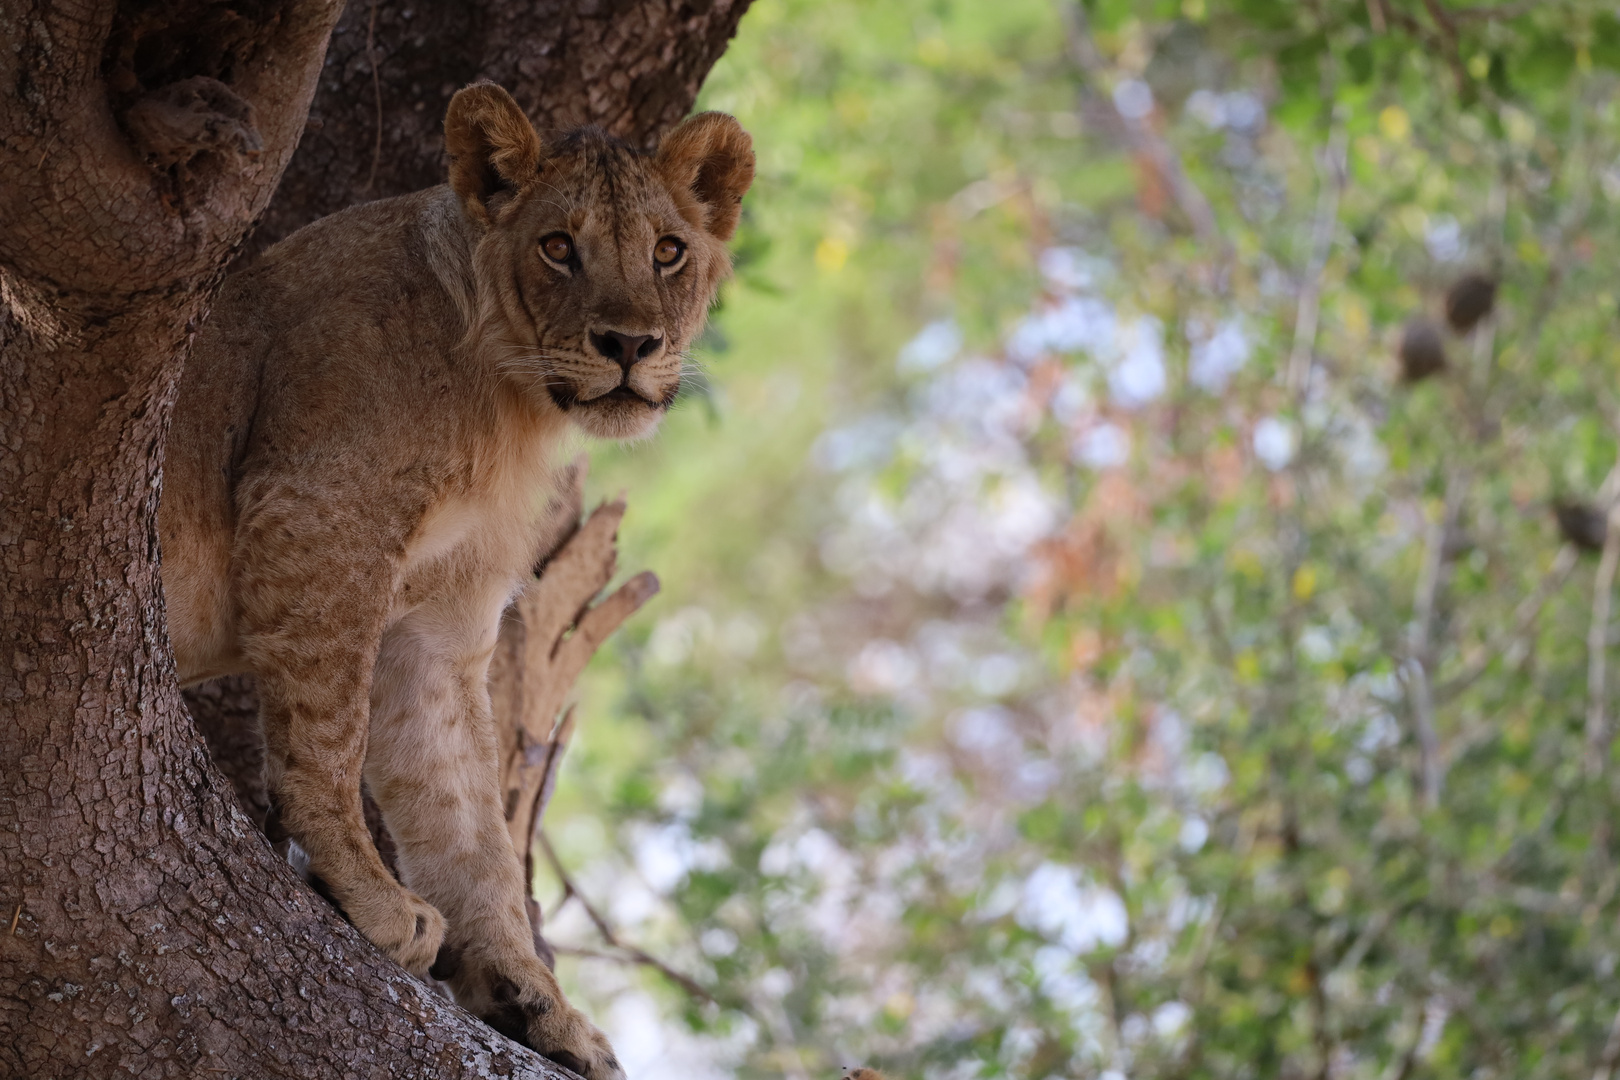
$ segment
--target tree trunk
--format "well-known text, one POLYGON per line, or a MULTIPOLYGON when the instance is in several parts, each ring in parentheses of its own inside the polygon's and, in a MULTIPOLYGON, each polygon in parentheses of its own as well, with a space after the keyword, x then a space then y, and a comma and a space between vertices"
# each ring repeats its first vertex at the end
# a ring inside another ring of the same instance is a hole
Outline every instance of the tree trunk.
MULTIPOLYGON (((0 1, 0 364, 0 641, 0 762, 0 1077, 563 1077, 561 1071, 447 1004, 372 948, 278 861, 209 760, 180 700, 166 637, 157 563, 156 519, 164 438, 184 347, 251 222, 263 213, 298 140, 316 84, 340 98, 352 80, 356 12, 346 19, 341 72, 319 67, 337 9, 328 0, 279 0, 250 4, 0 1)), ((596 54, 565 29, 549 39, 574 49, 568 71, 600 76, 573 89, 590 116, 645 134, 685 109, 691 90, 654 93, 637 79, 664 69, 669 86, 694 88, 741 15, 741 3, 690 16, 724 29, 686 41, 676 5, 645 3, 559 21, 605 35, 596 54), (622 31, 648 51, 612 48, 622 31)), ((312 164, 287 214, 284 230, 356 197, 353 153, 312 164)), ((479 70, 537 80, 525 67, 516 4, 474 21, 484 39, 503 42, 479 70)), ((406 117, 422 99, 425 129, 437 131, 443 83, 423 84, 422 96, 395 106, 388 130, 411 139, 406 117)), ((400 33, 394 55, 432 56, 435 42, 400 33)))

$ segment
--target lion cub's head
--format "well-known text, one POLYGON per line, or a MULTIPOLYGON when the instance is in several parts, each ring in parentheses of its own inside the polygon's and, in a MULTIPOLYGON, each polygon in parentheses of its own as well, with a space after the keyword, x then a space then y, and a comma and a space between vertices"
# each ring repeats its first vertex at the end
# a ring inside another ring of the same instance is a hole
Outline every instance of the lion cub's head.
POLYGON ((472 224, 482 233, 474 257, 478 294, 478 333, 495 342, 503 372, 595 436, 631 438, 650 432, 679 392, 684 354, 705 323, 708 308, 730 264, 725 245, 737 227, 741 199, 755 175, 751 140, 732 117, 713 112, 685 120, 652 154, 639 151, 595 128, 583 128, 545 145, 509 94, 491 83, 461 89, 450 102, 445 125, 451 184, 472 224))

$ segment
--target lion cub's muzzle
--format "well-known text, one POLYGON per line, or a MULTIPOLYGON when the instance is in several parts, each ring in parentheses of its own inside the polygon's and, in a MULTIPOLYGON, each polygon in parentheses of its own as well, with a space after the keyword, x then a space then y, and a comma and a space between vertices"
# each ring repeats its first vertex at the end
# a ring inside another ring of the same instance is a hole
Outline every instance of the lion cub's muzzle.
POLYGON ((660 330, 642 333, 609 329, 588 331, 588 356, 610 362, 618 368, 618 379, 611 382, 607 373, 585 385, 569 387, 552 384, 549 389, 555 403, 565 410, 580 406, 618 407, 637 406, 658 410, 667 408, 678 394, 680 381, 678 366, 673 373, 662 370, 669 365, 656 363, 666 356, 666 337, 660 330))

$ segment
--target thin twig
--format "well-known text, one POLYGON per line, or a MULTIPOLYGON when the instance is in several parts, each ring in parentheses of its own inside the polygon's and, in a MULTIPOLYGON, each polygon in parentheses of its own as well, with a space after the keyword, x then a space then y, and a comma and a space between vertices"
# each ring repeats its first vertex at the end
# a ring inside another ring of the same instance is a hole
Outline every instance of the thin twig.
POLYGON ((1606 532, 1599 565, 1594 578, 1591 622, 1588 637, 1588 696, 1586 718, 1586 772, 1593 778, 1602 775, 1611 740, 1606 717, 1606 664, 1607 642, 1615 574, 1620 562, 1620 506, 1610 506, 1606 520, 1606 532))
MULTIPOLYGON (((624 960, 653 968, 690 994, 711 1003, 720 1004, 713 994, 691 978, 677 971, 639 947, 622 942, 606 919, 581 891, 563 866, 544 830, 540 828, 536 834, 541 848, 564 889, 564 896, 558 907, 570 897, 578 901, 599 934, 609 946, 622 951, 624 960)), ((553 946, 558 952, 569 952, 566 947, 553 946)))
MULTIPOLYGON (((620 943, 611 927, 605 919, 580 891, 561 863, 546 833, 542 830, 537 833, 538 841, 549 863, 563 885, 565 897, 570 896, 577 898, 600 935, 611 945, 619 947, 620 943)), ((561 906, 562 900, 557 906, 561 906)))
POLYGON ((1414 602, 1414 616, 1406 672, 1413 724, 1419 747, 1421 782, 1425 804, 1431 809, 1438 806, 1444 779, 1429 676, 1434 654, 1433 631, 1437 605, 1443 590, 1447 567, 1446 542, 1457 526, 1470 481, 1467 469, 1456 468, 1448 476, 1444 506, 1439 520, 1431 526, 1414 602))
POLYGON ((1620 1063, 1620 1011, 1617 1011, 1613 1021, 1597 1067, 1593 1074, 1593 1080, 1611 1080, 1616 1065, 1620 1063))
POLYGON ((1287 368, 1287 385, 1297 399, 1303 395, 1308 385, 1312 365, 1320 311, 1322 279, 1332 247, 1333 235, 1337 224, 1339 204, 1347 179, 1347 132, 1341 123, 1335 126, 1319 159, 1323 173, 1313 225, 1310 257, 1300 292, 1292 346, 1287 368))
POLYGON ((625 951, 618 953, 578 946, 554 945, 554 951, 560 955, 569 955, 630 965, 651 967, 680 986, 690 994, 710 1003, 720 1005, 716 998, 699 984, 668 967, 639 949, 619 947, 625 951))
POLYGON ((10 925, 9 936, 15 936, 19 922, 21 913, 23 909, 23 904, 19 903, 15 911, 10 925))
POLYGON ((1465 7, 1448 9, 1449 18, 1454 22, 1475 20, 1488 21, 1511 20, 1536 10, 1544 5, 1545 0, 1529 0, 1529 2, 1491 6, 1465 7))
POLYGON ((374 49, 378 7, 381 0, 371 0, 366 46, 368 62, 370 66, 374 90, 376 118, 374 153, 364 193, 369 195, 373 190, 380 165, 383 135, 383 110, 379 71, 374 49))
POLYGON ((553 947, 558 955, 563 955, 602 960, 627 965, 644 966, 640 959, 629 955, 584 946, 558 945, 553 947))
POLYGON ((1373 914, 1334 969, 1334 974, 1347 973, 1355 971, 1372 947, 1387 929, 1394 917, 1394 911, 1384 910, 1373 914))
MULTIPOLYGON (((1220 231, 1211 205, 1201 190, 1187 175, 1175 150, 1145 122, 1145 118, 1126 116, 1116 108, 1111 110, 1120 120, 1128 145, 1149 162, 1170 190, 1178 205, 1200 238, 1217 246, 1224 259, 1232 248, 1220 231)), ((1107 70, 1091 36, 1086 12, 1080 3, 1069 2, 1063 8, 1069 56, 1085 77, 1090 88, 1094 91, 1101 88, 1107 70)))
MULTIPOLYGON (((1564 543, 1536 586, 1517 607, 1509 630, 1493 638, 1466 661, 1462 671, 1435 689, 1435 697, 1438 702, 1448 701, 1464 691, 1483 675, 1494 660, 1509 653, 1534 629, 1534 625, 1547 601, 1563 584, 1579 560, 1579 551, 1573 544, 1564 543)), ((1620 491, 1620 462, 1616 463, 1598 490, 1597 501, 1601 507, 1613 506, 1620 491)))
POLYGON ((531 830, 531 835, 538 832, 540 821, 554 792, 561 759, 567 748, 574 729, 575 707, 570 705, 557 725, 550 744, 545 770, 537 796, 534 823, 531 830))
POLYGON ((36 171, 41 170, 50 150, 59 137, 59 132, 54 131, 46 141, 41 153, 40 158, 36 166, 36 171))
POLYGON ((1445 703, 1462 693, 1487 671, 1491 663, 1513 650, 1532 630, 1547 600, 1563 584, 1578 561, 1578 551, 1572 543, 1561 546, 1554 559, 1532 592, 1522 600, 1516 609, 1509 629, 1493 638, 1466 660, 1462 671, 1434 688, 1434 697, 1437 704, 1445 703))
POLYGON ((1428 12, 1439 30, 1449 40, 1454 42, 1456 37, 1456 28, 1443 7, 1435 0, 1423 0, 1424 7, 1428 12))
POLYGON ((556 727, 546 748, 544 764, 541 770, 538 793, 534 799, 527 831, 528 842, 524 850, 525 875, 530 891, 529 899, 538 906, 538 899, 533 896, 534 871, 533 854, 544 813, 555 787, 555 781, 560 763, 574 728, 575 706, 571 704, 556 727))
POLYGON ((1459 38, 1456 27, 1443 6, 1435 0, 1423 0, 1425 8, 1436 25, 1441 39, 1444 45, 1444 57, 1453 74, 1457 92, 1461 96, 1466 93, 1469 77, 1462 59, 1459 38))
POLYGON ((1381 1080, 1406 1080, 1414 1065, 1418 1048, 1421 1044, 1423 1029, 1427 1019, 1428 1003, 1427 1000, 1417 1005, 1417 1013, 1410 1042, 1404 1050, 1390 1061, 1381 1080))

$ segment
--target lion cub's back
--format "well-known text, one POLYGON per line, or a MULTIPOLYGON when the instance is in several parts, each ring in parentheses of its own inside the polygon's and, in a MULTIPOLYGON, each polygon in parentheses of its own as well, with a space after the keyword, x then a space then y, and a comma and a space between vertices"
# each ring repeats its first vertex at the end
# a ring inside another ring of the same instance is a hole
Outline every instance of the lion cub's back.
POLYGON ((229 590, 236 492, 245 475, 322 460, 341 471, 358 452, 372 464, 389 450, 377 440, 398 440, 401 453, 421 453, 434 434, 421 415, 438 404, 444 415, 456 412, 443 397, 450 352, 464 331, 466 306, 471 293, 468 246, 447 187, 355 207, 315 222, 270 249, 257 264, 227 280, 191 351, 182 379, 167 447, 160 531, 171 638, 183 684, 245 669, 235 643, 235 610, 229 590))

